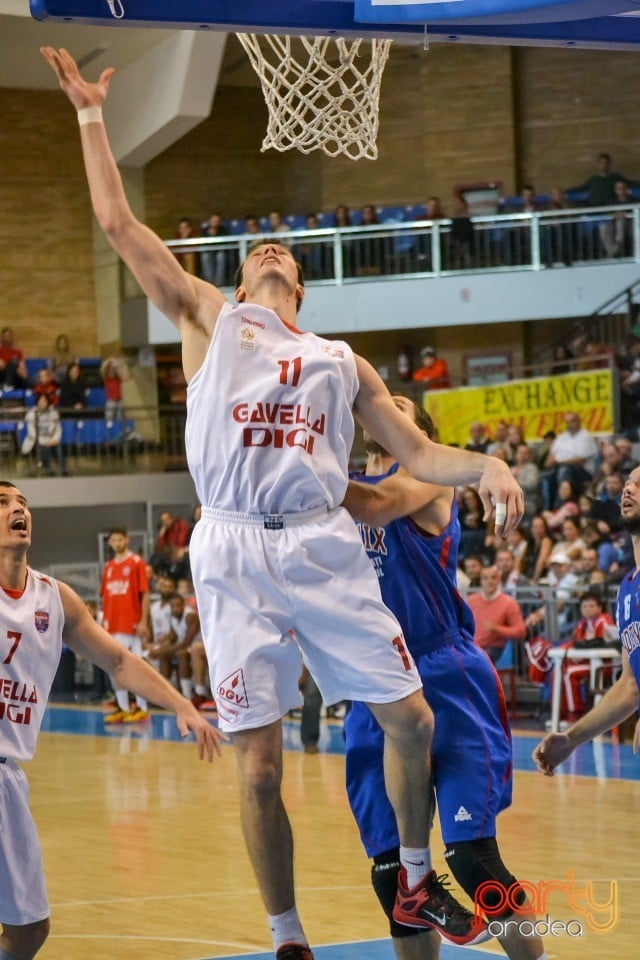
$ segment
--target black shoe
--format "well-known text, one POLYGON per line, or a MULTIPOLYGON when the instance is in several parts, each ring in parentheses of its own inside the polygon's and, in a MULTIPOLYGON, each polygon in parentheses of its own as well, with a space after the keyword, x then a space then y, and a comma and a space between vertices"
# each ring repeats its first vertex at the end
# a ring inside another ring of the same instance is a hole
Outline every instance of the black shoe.
POLYGON ((472 945, 491 939, 487 927, 483 920, 457 902, 445 885, 447 875, 437 876, 435 870, 430 871, 424 879, 412 889, 407 888, 406 870, 401 868, 398 879, 398 891, 393 912, 393 919, 402 925, 436 930, 444 940, 457 945, 472 945))

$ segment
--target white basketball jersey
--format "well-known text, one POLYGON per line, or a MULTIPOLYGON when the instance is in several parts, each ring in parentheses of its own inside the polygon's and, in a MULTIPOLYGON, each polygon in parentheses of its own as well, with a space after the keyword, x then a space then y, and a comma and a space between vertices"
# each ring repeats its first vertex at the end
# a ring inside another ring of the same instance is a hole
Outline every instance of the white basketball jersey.
POLYGON ((153 640, 156 642, 168 634, 171 629, 171 621, 172 617, 171 610, 171 605, 169 599, 165 602, 159 599, 151 603, 150 608, 150 616, 153 640))
MULTIPOLYGON (((185 609, 183 616, 179 619, 176 617, 171 617, 171 628, 175 634, 178 642, 184 642, 187 633, 188 623, 188 615, 191 611, 185 609)), ((193 642, 194 642, 200 639, 200 632, 193 636, 193 642)))
POLYGON ((359 386, 353 353, 346 343, 326 340, 287 326, 273 310, 253 304, 225 305, 221 309, 204 363, 189 384, 187 398, 186 449, 189 467, 201 505, 239 513, 295 513, 327 506, 332 509, 342 503, 348 480, 348 462, 354 436, 354 423, 351 411, 359 386))
POLYGON ((46 705, 61 655, 64 614, 57 583, 52 579, 29 568, 26 589, 19 598, 13 599, 0 587, 0 755, 17 760, 27 760, 33 757, 46 705))

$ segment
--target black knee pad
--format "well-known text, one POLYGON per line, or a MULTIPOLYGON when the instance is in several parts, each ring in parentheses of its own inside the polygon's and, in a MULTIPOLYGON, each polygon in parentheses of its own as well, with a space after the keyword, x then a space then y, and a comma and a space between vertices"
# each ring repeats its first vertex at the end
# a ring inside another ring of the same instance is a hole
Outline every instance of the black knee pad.
POLYGON ((483 913, 488 910, 491 919, 504 919, 513 913, 512 902, 521 905, 527 897, 517 881, 504 864, 501 858, 495 837, 447 844, 445 854, 447 864, 459 885, 475 903, 478 894, 483 913), (504 903, 508 890, 510 903, 504 903), (497 884, 493 889, 489 884, 497 884))
POLYGON ((372 885, 384 912, 389 920, 390 936, 398 938, 412 937, 422 932, 419 928, 408 927, 397 923, 393 918, 393 910, 396 898, 398 882, 398 875, 400 868, 399 847, 374 857, 371 872, 372 885))

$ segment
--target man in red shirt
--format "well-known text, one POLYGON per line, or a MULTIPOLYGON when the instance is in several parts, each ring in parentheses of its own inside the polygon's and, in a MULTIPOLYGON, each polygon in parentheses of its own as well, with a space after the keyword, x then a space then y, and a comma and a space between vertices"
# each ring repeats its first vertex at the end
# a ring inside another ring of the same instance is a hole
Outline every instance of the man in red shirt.
MULTIPOLYGON (((113 528, 110 532, 108 543, 115 555, 105 566, 102 577, 101 594, 103 609, 103 625, 124 647, 138 656, 142 656, 144 646, 150 639, 149 619, 150 593, 145 561, 129 549, 129 538, 125 528, 113 528)), ((119 709, 105 717, 105 723, 132 723, 148 720, 147 701, 136 695, 136 709, 129 710, 129 694, 127 690, 117 688, 112 677, 119 709)))
POLYGON ((483 568, 480 578, 481 584, 481 592, 467 596, 467 602, 473 612, 476 626, 475 633, 475 642, 484 649, 494 663, 498 661, 508 641, 512 639, 524 639, 526 635, 526 628, 520 607, 515 599, 502 592, 500 572, 496 566, 483 568))
POLYGON ((15 335, 12 327, 4 327, 0 333, 0 385, 8 389, 15 388, 23 389, 28 385, 28 374, 23 352, 14 346, 15 335))
POLYGON ((431 347, 425 347, 420 352, 420 357, 423 365, 413 374, 413 381, 424 383, 427 388, 431 390, 442 389, 447 389, 451 386, 448 365, 446 360, 438 357, 435 348, 431 347))
POLYGON ((185 546, 187 542, 189 533, 189 526, 185 520, 181 518, 174 518, 172 514, 168 511, 163 511, 160 516, 160 524, 159 533, 156 545, 156 550, 161 551, 163 547, 170 545, 176 546, 181 548, 185 546))

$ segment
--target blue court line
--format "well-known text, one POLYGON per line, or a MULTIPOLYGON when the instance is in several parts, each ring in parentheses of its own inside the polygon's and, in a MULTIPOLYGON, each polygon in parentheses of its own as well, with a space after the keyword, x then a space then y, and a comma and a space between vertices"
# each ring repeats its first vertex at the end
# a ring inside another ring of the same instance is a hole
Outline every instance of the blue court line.
MULTIPOLYGON (((147 739, 167 741, 182 741, 173 714, 153 713, 149 722, 141 724, 110 726, 104 724, 104 713, 100 710, 48 705, 42 727, 43 732, 83 735, 106 736, 114 738, 147 739)), ((566 774, 609 779, 640 780, 640 757, 634 757, 630 744, 619 745, 606 740, 583 744, 558 770, 559 775, 566 774)), ((530 756, 537 741, 533 737, 513 735, 514 768, 518 771, 533 772, 536 768, 530 756)), ((344 755, 344 742, 341 724, 322 724, 319 746, 321 753, 344 755)), ((284 750, 298 751, 302 749, 300 741, 299 724, 294 721, 285 721, 283 727, 284 750)))
MULTIPOLYGON (((390 938, 385 940, 365 941, 312 947, 315 960, 362 960, 363 956, 368 960, 394 960, 395 956, 390 938)), ((441 943, 440 960, 484 960, 491 956, 500 956, 504 957, 504 953, 496 953, 478 950, 471 947, 463 948, 441 943)), ((258 953, 237 955, 223 958, 225 960, 273 960, 274 952, 262 952, 258 953)), ((207 960, 215 960, 215 958, 207 958, 207 960)))

